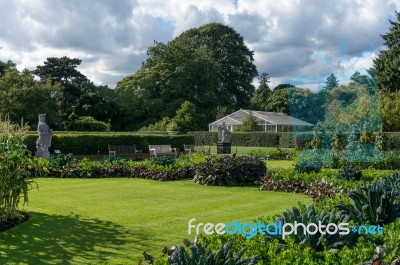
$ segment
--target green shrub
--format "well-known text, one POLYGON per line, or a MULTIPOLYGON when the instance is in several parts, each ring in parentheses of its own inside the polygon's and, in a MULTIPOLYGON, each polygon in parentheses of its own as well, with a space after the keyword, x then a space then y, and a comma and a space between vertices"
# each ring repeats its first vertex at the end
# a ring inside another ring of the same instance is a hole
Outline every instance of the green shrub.
POLYGON ((357 181, 361 179, 362 177, 362 171, 351 165, 347 164, 338 172, 337 176, 339 179, 343 179, 349 181, 357 181))
POLYGON ((289 160, 293 158, 294 157, 296 157, 297 153, 295 150, 291 149, 284 149, 276 148, 278 149, 265 150, 257 149, 251 150, 248 154, 248 155, 262 159, 267 160, 289 160))
POLYGON ((400 192, 398 188, 400 185, 400 174, 395 173, 391 177, 385 178, 380 181, 378 181, 366 186, 358 187, 355 191, 350 192, 348 196, 352 203, 352 206, 344 205, 338 205, 337 208, 344 211, 352 216, 352 219, 360 223, 377 224, 383 225, 394 221, 400 217, 400 192))
POLYGON ((257 158, 244 156, 236 157, 225 156, 227 157, 215 158, 216 157, 210 158, 207 162, 199 164, 195 168, 195 174, 194 181, 199 184, 221 186, 238 186, 253 185, 257 183, 265 173, 266 167, 262 160, 257 158))
POLYGON ((84 117, 79 117, 79 118, 68 123, 66 127, 67 130, 76 131, 96 131, 100 132, 109 131, 110 129, 110 124, 100 121, 96 120, 95 118, 88 116, 82 116, 84 117))
POLYGON ((320 161, 308 161, 300 160, 295 166, 295 171, 302 173, 305 172, 305 173, 318 172, 320 171, 323 165, 322 164, 320 161))
POLYGON ((173 164, 174 162, 175 164, 175 159, 173 157, 169 156, 156 156, 158 157, 153 157, 149 159, 149 162, 156 165, 164 166, 168 166, 173 164))
POLYGON ((213 253, 209 248, 205 248, 199 243, 195 244, 190 242, 185 245, 190 250, 189 254, 184 247, 179 247, 175 250, 171 252, 173 253, 168 257, 168 264, 173 265, 234 265, 238 264, 247 265, 252 265, 257 264, 257 258, 254 256, 248 259, 242 259, 243 254, 245 253, 246 249, 241 249, 235 256, 232 247, 232 242, 228 242, 223 245, 217 250, 213 253))
MULTIPOLYGON (((311 205, 302 211, 295 207, 283 213, 281 217, 276 221, 284 223, 292 223, 296 222, 306 224, 312 223, 326 225, 330 223, 336 224, 349 222, 349 216, 338 212, 334 209, 329 212, 323 211, 319 212, 315 211, 315 206, 311 205)), ((290 236, 298 243, 307 245, 318 251, 332 248, 337 249, 349 244, 355 239, 356 234, 352 233, 345 235, 341 235, 338 233, 333 234, 325 233, 326 234, 318 233, 312 234, 302 231, 290 236)))

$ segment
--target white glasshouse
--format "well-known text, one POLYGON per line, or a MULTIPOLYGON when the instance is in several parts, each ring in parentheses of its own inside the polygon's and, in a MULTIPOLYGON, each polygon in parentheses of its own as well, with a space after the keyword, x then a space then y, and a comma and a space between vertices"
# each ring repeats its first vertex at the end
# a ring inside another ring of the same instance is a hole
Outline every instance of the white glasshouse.
POLYGON ((224 123, 225 125, 231 132, 235 130, 236 127, 242 125, 243 121, 251 114, 257 119, 258 123, 262 127, 265 132, 277 132, 300 131, 306 131, 311 130, 314 125, 305 121, 296 118, 283 113, 274 112, 258 111, 240 109, 239 110, 220 119, 209 124, 209 131, 218 131, 218 127, 224 123))

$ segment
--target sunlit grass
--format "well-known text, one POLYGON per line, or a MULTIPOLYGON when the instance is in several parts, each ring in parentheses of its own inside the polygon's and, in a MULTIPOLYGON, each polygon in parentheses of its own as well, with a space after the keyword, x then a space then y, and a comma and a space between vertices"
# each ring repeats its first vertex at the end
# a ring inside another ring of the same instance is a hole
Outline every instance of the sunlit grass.
POLYGON ((198 185, 191 181, 159 182, 147 180, 118 178, 120 179, 37 179, 40 189, 30 192, 30 203, 22 209, 32 216, 27 222, 0 234, 0 264, 103 264, 136 264, 143 250, 158 255, 163 247, 181 244, 182 238, 188 238, 187 225, 189 219, 196 218, 198 222, 228 222, 233 220, 252 221, 258 217, 280 213, 289 208, 296 205, 298 201, 309 204, 310 200, 306 197, 298 194, 258 191, 256 187, 214 187, 198 185))

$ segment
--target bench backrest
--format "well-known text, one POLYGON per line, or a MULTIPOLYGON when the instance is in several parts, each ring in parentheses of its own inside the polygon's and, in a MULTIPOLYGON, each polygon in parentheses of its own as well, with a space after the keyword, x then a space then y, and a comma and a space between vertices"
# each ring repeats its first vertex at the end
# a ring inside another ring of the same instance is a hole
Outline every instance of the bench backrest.
POLYGON ((166 152, 170 152, 172 151, 171 146, 171 145, 149 145, 149 149, 155 149, 157 153, 158 152, 162 153, 166 152))
POLYGON ((115 151, 116 154, 135 154, 136 152, 136 145, 108 145, 109 151, 115 151))

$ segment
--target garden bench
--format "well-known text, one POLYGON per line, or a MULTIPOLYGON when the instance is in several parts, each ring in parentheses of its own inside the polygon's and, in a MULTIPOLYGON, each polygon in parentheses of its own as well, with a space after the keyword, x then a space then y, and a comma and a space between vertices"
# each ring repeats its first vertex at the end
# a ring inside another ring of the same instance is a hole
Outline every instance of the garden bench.
POLYGON ((108 145, 109 155, 120 156, 132 156, 136 159, 141 158, 142 154, 142 151, 136 149, 136 145, 108 145))
POLYGON ((177 148, 172 148, 171 145, 149 145, 150 157, 155 157, 164 155, 177 157, 178 153, 178 152, 177 148))

